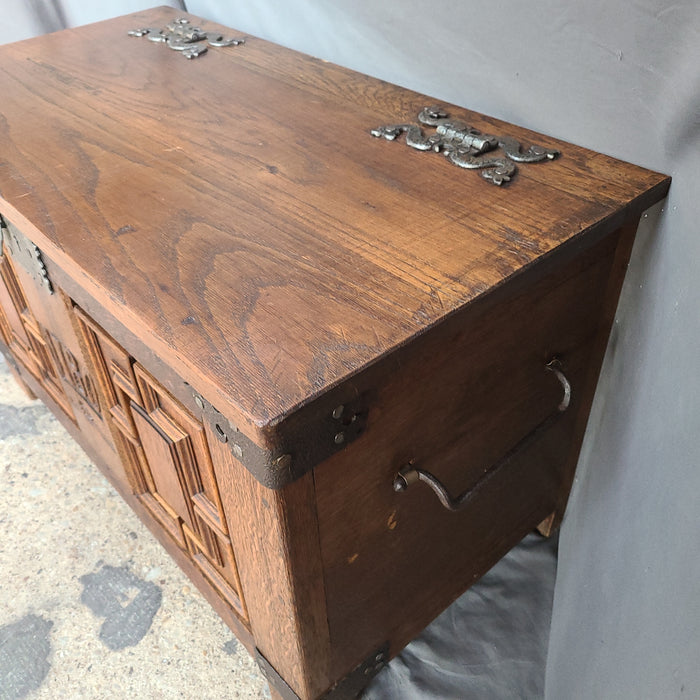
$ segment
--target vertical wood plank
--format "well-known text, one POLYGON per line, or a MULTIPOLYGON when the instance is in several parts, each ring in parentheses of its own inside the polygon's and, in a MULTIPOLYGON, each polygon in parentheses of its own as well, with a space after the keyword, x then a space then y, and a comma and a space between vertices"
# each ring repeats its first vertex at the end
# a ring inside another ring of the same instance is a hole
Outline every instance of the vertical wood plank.
POLYGON ((312 472, 280 491, 273 491, 265 488, 235 459, 228 446, 216 439, 207 424, 206 429, 223 506, 237 560, 243 593, 249 615, 251 628, 257 647, 302 700, 318 697, 331 683, 329 676, 330 646, 315 500, 315 492, 312 472))

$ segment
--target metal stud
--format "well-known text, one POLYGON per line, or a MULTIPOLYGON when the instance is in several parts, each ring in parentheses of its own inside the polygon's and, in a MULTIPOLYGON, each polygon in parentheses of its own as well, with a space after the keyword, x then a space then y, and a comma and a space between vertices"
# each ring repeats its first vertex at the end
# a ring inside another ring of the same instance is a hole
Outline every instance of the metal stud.
POLYGON ((222 427, 219 423, 215 423, 214 428, 214 432, 216 436, 222 443, 226 443, 228 441, 228 437, 226 433, 222 427))
POLYGON ((278 468, 283 469, 289 468, 291 465, 292 459, 290 454, 284 454, 279 457, 274 461, 274 465, 278 468))
POLYGON ((343 443, 345 440, 345 433, 341 431, 335 434, 334 439, 335 444, 339 445, 343 443))
POLYGON ((332 417, 337 420, 341 418, 343 414, 344 410, 344 405, 341 404, 334 409, 332 413, 332 417))

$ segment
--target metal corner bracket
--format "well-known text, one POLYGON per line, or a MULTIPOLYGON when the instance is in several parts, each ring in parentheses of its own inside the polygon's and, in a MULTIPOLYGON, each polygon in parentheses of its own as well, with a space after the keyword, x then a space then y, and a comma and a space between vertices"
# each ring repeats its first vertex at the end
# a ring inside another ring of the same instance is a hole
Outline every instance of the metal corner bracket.
MULTIPOLYGON (((389 660, 389 642, 385 642, 371 654, 359 665, 320 696, 319 700, 356 700, 371 680, 375 676, 386 666, 389 660)), ((257 647, 255 653, 255 659, 269 683, 280 695, 285 700, 301 700, 298 696, 257 647)))
POLYGON ((190 388, 195 403, 202 416, 203 421, 209 424, 212 432, 220 442, 227 444, 235 458, 265 487, 278 490, 299 478, 319 464, 344 448, 360 436, 365 428, 368 414, 367 397, 362 395, 333 401, 333 397, 327 397, 321 407, 309 412, 306 418, 289 427, 281 424, 275 444, 267 448, 259 446, 248 437, 200 394, 190 388))

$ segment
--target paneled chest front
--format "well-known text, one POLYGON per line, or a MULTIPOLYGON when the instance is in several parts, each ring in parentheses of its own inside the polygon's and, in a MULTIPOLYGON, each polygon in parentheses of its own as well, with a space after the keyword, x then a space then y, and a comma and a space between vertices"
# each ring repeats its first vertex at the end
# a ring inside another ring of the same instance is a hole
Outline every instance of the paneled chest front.
POLYGON ((0 341, 19 381, 51 408, 259 660, 277 697, 350 699, 402 647, 530 530, 551 531, 563 514, 616 303, 640 213, 667 194, 667 177, 455 107, 434 106, 434 100, 249 37, 241 43, 233 31, 161 8, 0 48, 0 209, 3 219, 0 264, 0 341))

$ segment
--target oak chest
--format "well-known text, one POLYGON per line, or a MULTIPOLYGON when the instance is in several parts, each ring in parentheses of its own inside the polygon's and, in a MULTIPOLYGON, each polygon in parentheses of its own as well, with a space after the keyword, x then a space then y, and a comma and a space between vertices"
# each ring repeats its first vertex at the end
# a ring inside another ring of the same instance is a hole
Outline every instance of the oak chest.
POLYGON ((0 211, 3 217, 0 265, 0 341, 19 381, 50 407, 258 659, 277 697, 350 699, 403 646, 535 526, 547 534, 562 517, 633 238, 641 212, 665 196, 670 180, 663 176, 349 71, 197 19, 160 8, 0 48, 0 211))

